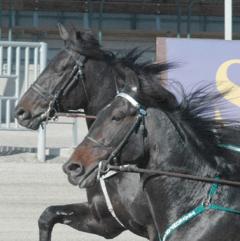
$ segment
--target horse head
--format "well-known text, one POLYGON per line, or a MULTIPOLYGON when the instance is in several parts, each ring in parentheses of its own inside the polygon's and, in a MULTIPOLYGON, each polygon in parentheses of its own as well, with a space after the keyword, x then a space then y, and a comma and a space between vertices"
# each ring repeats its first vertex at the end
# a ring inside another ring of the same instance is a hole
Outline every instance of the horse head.
POLYGON ((73 110, 86 107, 88 99, 87 92, 89 88, 88 83, 85 83, 85 73, 84 66, 87 61, 87 59, 92 52, 87 50, 91 49, 96 52, 100 51, 98 42, 94 37, 92 33, 83 31, 77 31, 73 30, 69 31, 61 25, 59 25, 59 29, 60 35, 65 44, 65 48, 58 53, 50 62, 34 83, 30 87, 22 97, 15 109, 15 116, 20 124, 28 128, 37 129, 41 123, 43 121, 54 116, 55 112, 63 112, 71 109, 73 110), (85 54, 89 52, 89 56, 85 54))
MULTIPOLYGON (((163 81, 158 77, 166 70, 175 66, 168 64, 160 64, 145 62, 141 63, 137 62, 144 52, 137 49, 131 49, 125 56, 121 57, 109 51, 103 50, 94 36, 91 31, 77 31, 74 29, 68 30, 60 24, 59 29, 60 35, 66 47, 58 53, 54 59, 52 59, 46 68, 32 85, 21 98, 15 110, 15 115, 21 125, 33 129, 37 129, 42 122, 54 116, 55 112, 65 112, 69 110, 84 109, 86 114, 94 115, 112 100, 118 91, 121 91, 127 78, 125 72, 129 69, 135 72, 139 78, 155 79, 158 81, 163 81)), ((165 100, 165 92, 163 87, 161 91, 165 100)), ((171 103, 176 103, 176 99, 172 98, 171 103)), ((88 125, 90 126, 92 122, 89 120, 88 125)))

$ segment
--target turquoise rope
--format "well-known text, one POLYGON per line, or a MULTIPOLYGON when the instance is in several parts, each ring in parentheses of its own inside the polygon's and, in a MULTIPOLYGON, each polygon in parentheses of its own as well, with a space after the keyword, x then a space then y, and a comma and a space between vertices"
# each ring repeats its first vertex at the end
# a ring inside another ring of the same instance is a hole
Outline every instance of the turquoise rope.
POLYGON ((213 204, 209 204, 211 205, 207 208, 210 209, 221 211, 227 212, 235 214, 239 214, 240 216, 240 211, 238 210, 233 209, 231 208, 227 208, 219 205, 213 204))
POLYGON ((165 232, 162 239, 159 239, 159 241, 166 241, 167 238, 171 235, 174 230, 190 221, 190 220, 199 215, 205 211, 205 207, 202 205, 200 205, 195 208, 195 209, 188 213, 184 215, 179 219, 171 225, 170 226, 165 232))
POLYGON ((228 149, 233 151, 240 152, 240 147, 229 144, 220 144, 217 146, 228 149))
MULTIPOLYGON (((229 208, 214 204, 211 204, 212 197, 216 194, 219 186, 219 184, 214 183, 211 187, 208 193, 208 199, 207 197, 208 204, 201 204, 191 211, 184 215, 171 225, 170 225, 164 233, 163 238, 161 238, 161 236, 158 232, 159 241, 166 241, 167 239, 172 233, 175 230, 179 227, 185 224, 197 216, 208 210, 211 210, 222 211, 234 214, 240 215, 240 211, 235 209, 229 208)), ((219 179, 218 176, 217 179, 219 179)))

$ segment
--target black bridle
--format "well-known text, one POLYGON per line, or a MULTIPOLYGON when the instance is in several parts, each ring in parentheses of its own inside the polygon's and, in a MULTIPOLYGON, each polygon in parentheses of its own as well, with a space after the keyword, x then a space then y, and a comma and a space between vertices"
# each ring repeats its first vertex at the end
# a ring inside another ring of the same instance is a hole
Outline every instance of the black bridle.
POLYGON ((54 92, 56 93, 51 93, 47 90, 45 89, 37 83, 34 83, 29 87, 36 92, 48 103, 48 107, 46 111, 41 115, 41 119, 47 121, 51 118, 50 117, 51 114, 53 118, 58 113, 56 112, 60 112, 60 101, 61 96, 65 96, 72 88, 77 81, 81 81, 85 95, 85 96, 88 102, 89 100, 88 95, 86 90, 84 73, 83 72, 84 68, 84 64, 85 64, 87 60, 84 56, 80 56, 80 59, 75 59, 71 54, 69 50, 65 49, 72 57, 74 59, 75 63, 75 64, 72 70, 68 79, 55 91, 54 92))

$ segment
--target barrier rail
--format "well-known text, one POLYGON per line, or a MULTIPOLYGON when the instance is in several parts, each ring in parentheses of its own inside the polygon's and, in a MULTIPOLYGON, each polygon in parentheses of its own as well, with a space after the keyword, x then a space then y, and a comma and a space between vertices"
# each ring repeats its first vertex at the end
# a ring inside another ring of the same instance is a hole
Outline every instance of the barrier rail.
MULTIPOLYGON (((47 44, 42 42, 41 43, 27 42, 0 41, 0 130, 15 131, 30 131, 25 128, 19 126, 17 122, 14 118, 14 108, 22 94, 28 89, 30 85, 38 76, 41 72, 46 66, 47 62, 47 44)), ((45 160, 45 141, 46 135, 45 131, 41 127, 39 131, 38 144, 38 160, 45 160)))

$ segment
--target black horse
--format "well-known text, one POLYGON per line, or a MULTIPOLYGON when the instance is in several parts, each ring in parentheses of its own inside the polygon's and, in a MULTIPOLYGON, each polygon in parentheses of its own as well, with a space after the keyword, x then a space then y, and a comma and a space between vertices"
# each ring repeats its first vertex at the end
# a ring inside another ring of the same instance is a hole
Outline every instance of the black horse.
MULTIPOLYGON (((137 73, 138 78, 156 79, 160 81, 160 74, 165 70, 172 66, 167 64, 137 64, 136 60, 140 57, 140 53, 136 50, 129 52, 125 57, 119 58, 111 53, 101 49, 96 40, 90 32, 67 32, 63 26, 60 26, 60 32, 62 37, 65 41, 65 49, 60 52, 49 64, 45 70, 24 95, 19 102, 16 108, 16 116, 20 124, 26 127, 34 129, 38 128, 41 122, 54 115, 55 110, 63 112, 72 109, 84 108, 86 114, 91 114, 95 115, 99 110, 113 99, 117 91, 121 89, 128 80, 128 75, 125 71, 137 73)), ((56 223, 61 223, 66 224, 78 230, 97 234, 107 238, 113 238, 124 230, 129 229, 140 235, 153 240, 152 222, 144 195, 139 184, 139 174, 126 174, 117 175, 121 182, 116 189, 114 184, 113 189, 118 192, 115 197, 117 199, 123 199, 123 205, 119 204, 119 208, 129 223, 122 227, 113 217, 111 213, 107 210, 105 199, 99 184, 94 187, 87 189, 88 203, 83 203, 48 207, 42 214, 39 219, 40 241, 51 241, 51 234, 53 227, 56 223), (140 223, 136 222, 134 217, 136 214, 144 223, 147 219, 147 226, 143 227, 140 223), (137 214, 138 210, 143 208, 144 212, 137 214), (135 211, 130 207, 135 206, 135 211)), ((167 102, 161 104, 172 106, 177 103, 175 97, 169 92, 162 87, 161 94, 167 102), (166 94, 169 98, 165 98, 166 94)))
MULTIPOLYGON (((125 56, 121 57, 109 51, 103 50, 94 36, 90 31, 76 31, 72 28, 69 32, 64 26, 59 25, 60 35, 65 44, 65 48, 58 53, 50 62, 46 68, 30 88, 25 93, 19 101, 15 111, 15 115, 19 123, 23 126, 32 129, 38 129, 40 124, 48 118, 52 117, 57 112, 66 112, 69 110, 83 109, 87 115, 95 115, 114 98, 115 94, 122 88, 126 80, 125 69, 131 68, 137 74, 139 78, 146 78, 150 79, 155 78, 162 82, 160 75, 166 70, 173 67, 173 64, 156 64, 144 62, 145 63, 137 63, 143 52, 136 49, 131 50, 125 56)), ((163 96, 171 94, 163 87, 160 94, 163 96)), ((173 94, 171 102, 166 104, 175 105, 177 102, 173 94)), ((89 127, 93 121, 87 120, 89 127)))
MULTIPOLYGON (((240 163, 233 159, 228 159, 222 156, 222 150, 219 145, 225 143, 225 137, 219 134, 218 129, 223 128, 221 124, 231 125, 236 123, 229 121, 219 121, 205 115, 205 111, 209 112, 219 99, 220 94, 206 94, 206 88, 199 89, 190 96, 185 98, 176 108, 162 108, 162 97, 157 89, 161 87, 158 82, 141 80, 131 73, 127 73, 132 82, 128 82, 123 90, 111 103, 99 113, 96 120, 82 143, 78 146, 68 162, 64 166, 64 170, 68 176, 70 182, 83 188, 94 188, 100 184, 109 172, 107 164, 124 164, 129 163, 136 164, 140 167, 153 170, 160 169, 167 171, 172 171, 201 176, 239 181, 240 163)), ((116 216, 124 226, 128 226, 132 221, 148 233, 150 240, 157 240, 212 241, 239 240, 240 216, 240 207, 239 203, 240 189, 235 187, 213 185, 201 182, 146 174, 142 175, 137 186, 138 193, 144 199, 139 199, 137 194, 130 205, 126 205, 125 193, 120 186, 125 179, 122 172, 105 180, 107 188, 116 216), (142 200, 146 200, 147 204, 142 205, 142 200), (146 197, 141 190, 145 190, 146 197)))

